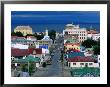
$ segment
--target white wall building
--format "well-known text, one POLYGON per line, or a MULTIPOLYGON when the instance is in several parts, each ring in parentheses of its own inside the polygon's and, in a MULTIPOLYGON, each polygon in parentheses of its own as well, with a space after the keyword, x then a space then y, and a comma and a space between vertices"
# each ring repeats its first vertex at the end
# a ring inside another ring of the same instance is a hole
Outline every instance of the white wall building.
POLYGON ((73 58, 68 58, 67 61, 67 65, 70 67, 99 67, 99 63, 95 62, 97 60, 92 59, 94 58, 88 57, 77 57, 73 58))
POLYGON ((87 67, 85 66, 90 67, 99 67, 99 64, 98 63, 90 62, 68 62, 68 66, 71 67, 87 67))
POLYGON ((28 49, 29 46, 28 45, 18 44, 11 44, 11 47, 14 48, 24 49, 28 49))
POLYGON ((63 30, 63 35, 70 35, 68 34, 72 35, 70 34, 78 35, 78 41, 81 42, 87 39, 87 32, 86 28, 80 28, 79 25, 67 24, 65 30, 63 30))
POLYGON ((36 41, 38 40, 34 37, 32 36, 31 36, 27 36, 27 40, 36 41))
POLYGON ((92 38, 93 40, 97 40, 100 39, 100 34, 93 34, 92 38))

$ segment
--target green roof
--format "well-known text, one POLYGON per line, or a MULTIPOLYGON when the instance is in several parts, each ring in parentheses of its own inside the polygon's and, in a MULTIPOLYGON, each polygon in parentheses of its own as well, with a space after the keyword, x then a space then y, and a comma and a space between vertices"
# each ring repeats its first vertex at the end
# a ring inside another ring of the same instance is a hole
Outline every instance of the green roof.
POLYGON ((73 69, 70 71, 72 76, 75 77, 76 76, 80 77, 84 77, 85 75, 89 73, 91 75, 95 77, 99 77, 100 75, 100 69, 98 68, 88 67, 84 67, 86 68, 79 68, 73 69))
POLYGON ((11 42, 31 42, 31 40, 23 39, 17 39, 13 41, 11 42))
POLYGON ((29 62, 40 62, 40 58, 31 56, 29 56, 24 59, 16 59, 13 61, 11 62, 22 62, 20 63, 29 62))
POLYGON ((78 40, 77 39, 73 39, 69 38, 70 39, 67 39, 66 43, 71 43, 78 42, 78 40))
POLYGON ((68 55, 68 58, 73 58, 77 56, 85 57, 84 56, 84 52, 72 52, 70 53, 64 54, 64 57, 67 57, 68 55))

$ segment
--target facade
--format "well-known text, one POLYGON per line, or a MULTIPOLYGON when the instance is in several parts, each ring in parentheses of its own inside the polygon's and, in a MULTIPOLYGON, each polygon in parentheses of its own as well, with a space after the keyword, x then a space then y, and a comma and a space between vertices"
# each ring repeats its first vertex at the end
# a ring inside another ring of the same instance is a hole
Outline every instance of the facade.
POLYGON ((18 44, 27 45, 31 45, 35 44, 35 41, 28 40, 24 37, 17 37, 16 39, 12 38, 14 39, 11 39, 11 44, 18 44))
POLYGON ((27 40, 36 41, 37 41, 36 37, 32 36, 27 36, 27 40))
POLYGON ((81 42, 87 39, 87 32, 86 28, 80 28, 79 25, 67 24, 65 30, 63 30, 63 35, 69 35, 73 34, 77 36, 78 36, 78 41, 81 42))
POLYGON ((101 39, 100 38, 100 33, 96 32, 98 31, 93 30, 89 30, 88 33, 88 38, 98 41, 97 40, 101 39))
POLYGON ((71 43, 67 43, 63 45, 65 46, 65 52, 69 50, 76 50, 80 52, 80 44, 76 43, 77 44, 71 43))
POLYGON ((36 67, 39 67, 41 65, 40 60, 40 58, 32 56, 26 56, 28 57, 24 57, 23 59, 17 59, 13 60, 11 64, 13 65, 11 66, 16 66, 16 67, 21 65, 22 64, 28 64, 30 61, 35 64, 36 67))
POLYGON ((12 49, 13 48, 24 49, 28 49, 29 46, 28 45, 18 44, 11 44, 12 49))
POLYGON ((96 60, 90 57, 76 57, 72 58, 68 58, 67 61, 68 61, 67 64, 69 67, 99 67, 99 65, 100 64, 96 63, 96 60))
POLYGON ((43 39, 41 40, 37 40, 36 45, 48 47, 47 49, 49 49, 49 46, 50 48, 53 42, 52 38, 51 40, 50 37, 48 35, 48 30, 46 30, 45 33, 45 35, 43 39))
POLYGON ((14 32, 20 32, 24 35, 22 36, 26 36, 28 34, 33 34, 32 29, 30 26, 17 26, 14 30, 14 32))

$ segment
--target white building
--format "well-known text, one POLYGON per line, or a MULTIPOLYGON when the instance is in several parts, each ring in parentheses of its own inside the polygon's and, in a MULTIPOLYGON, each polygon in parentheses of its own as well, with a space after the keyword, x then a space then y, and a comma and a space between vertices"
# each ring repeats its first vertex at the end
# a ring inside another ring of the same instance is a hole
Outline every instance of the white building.
POLYGON ((100 34, 93 34, 92 38, 93 40, 97 40, 100 39, 100 34))
POLYGON ((36 37, 32 36, 27 36, 27 40, 36 41, 37 41, 36 37))
POLYGON ((13 48, 24 49, 28 49, 29 46, 28 45, 18 44, 11 44, 12 49, 13 48))
POLYGON ((28 34, 33 34, 32 29, 30 26, 17 26, 14 30, 14 32, 20 32, 24 35, 22 36, 26 36, 28 34))
POLYGON ((87 39, 87 32, 86 28, 80 28, 79 25, 67 24, 65 30, 63 30, 63 35, 72 35, 70 34, 78 35, 78 41, 81 42, 87 39))
POLYGON ((67 59, 67 63, 68 67, 99 67, 99 64, 94 62, 96 61, 92 58, 86 57, 83 58, 77 57, 73 58, 69 58, 67 59))
POLYGON ((88 32, 88 36, 87 37, 97 41, 99 38, 100 40, 100 33, 96 32, 98 31, 93 30, 89 30, 88 32))

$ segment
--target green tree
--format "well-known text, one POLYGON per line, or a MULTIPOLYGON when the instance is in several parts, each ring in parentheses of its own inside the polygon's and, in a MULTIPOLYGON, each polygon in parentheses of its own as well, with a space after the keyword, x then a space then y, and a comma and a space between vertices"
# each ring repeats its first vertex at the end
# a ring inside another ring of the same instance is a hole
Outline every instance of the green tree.
POLYGON ((16 33, 15 32, 11 32, 11 36, 16 36, 16 33))
POLYGON ((50 30, 48 34, 49 34, 50 38, 54 41, 56 37, 56 31, 54 30, 50 30))
POLYGON ((23 34, 20 32, 16 32, 16 36, 21 37, 23 37, 23 34))
POLYGON ((43 39, 44 35, 44 34, 39 35, 35 33, 34 36, 34 38, 35 36, 37 40, 39 40, 43 39))
POLYGON ((93 45, 93 50, 95 55, 101 54, 100 53, 100 46, 96 45, 94 47, 93 45))
POLYGON ((26 64, 21 64, 21 71, 23 72, 27 72, 28 71, 27 68, 26 64))
POLYGON ((46 67, 46 62, 43 62, 42 66, 45 67, 46 67))
POLYGON ((31 62, 29 62, 29 75, 31 76, 35 69, 35 64, 34 64, 31 62))
POLYGON ((92 46, 97 45, 97 41, 90 39, 85 40, 83 43, 82 41, 82 46, 86 47, 87 48, 92 48, 92 46))

